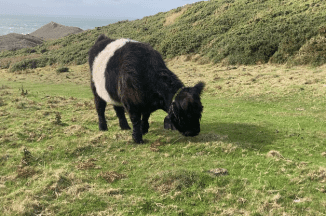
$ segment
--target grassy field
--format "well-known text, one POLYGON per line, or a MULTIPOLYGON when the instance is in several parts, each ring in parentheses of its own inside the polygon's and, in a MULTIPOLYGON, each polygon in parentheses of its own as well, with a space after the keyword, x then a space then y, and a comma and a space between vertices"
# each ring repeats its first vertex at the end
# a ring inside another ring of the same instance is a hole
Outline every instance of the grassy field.
POLYGON ((136 145, 131 138, 131 131, 121 131, 112 107, 107 107, 108 132, 98 132, 97 117, 89 84, 89 70, 87 65, 69 66, 69 72, 59 73, 54 65, 12 73, 5 69, 0 70, 0 210, 3 215, 276 215, 326 215, 326 128, 325 123, 326 65, 318 68, 274 66, 269 64, 250 66, 226 66, 196 63, 184 55, 169 61, 167 66, 177 74, 186 85, 190 86, 200 80, 205 81, 206 85, 202 98, 204 109, 201 125, 201 134, 192 138, 184 137, 175 131, 163 130, 163 120, 166 114, 162 111, 154 112, 149 120, 150 126, 149 133, 143 137, 146 144, 136 145))

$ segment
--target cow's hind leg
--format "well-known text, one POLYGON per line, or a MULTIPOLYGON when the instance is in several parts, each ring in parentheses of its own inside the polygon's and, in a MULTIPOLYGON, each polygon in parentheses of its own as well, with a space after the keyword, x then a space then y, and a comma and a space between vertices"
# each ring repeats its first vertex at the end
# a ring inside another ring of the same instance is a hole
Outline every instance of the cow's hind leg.
POLYGON ((141 126, 142 132, 143 135, 147 133, 149 128, 149 125, 148 120, 150 116, 150 113, 143 113, 142 116, 141 126))
POLYGON ((135 112, 129 112, 129 114, 131 121, 133 125, 133 131, 132 136, 133 138, 136 143, 143 143, 141 127, 141 113, 135 112))
POLYGON ((115 106, 114 105, 114 109, 118 118, 119 118, 119 123, 120 127, 122 130, 126 130, 131 129, 129 126, 125 116, 125 112, 123 107, 115 106))
POLYGON ((104 131, 108 130, 107 125, 105 118, 105 114, 106 102, 102 99, 96 94, 95 93, 94 98, 95 104, 98 115, 99 123, 99 130, 104 131))

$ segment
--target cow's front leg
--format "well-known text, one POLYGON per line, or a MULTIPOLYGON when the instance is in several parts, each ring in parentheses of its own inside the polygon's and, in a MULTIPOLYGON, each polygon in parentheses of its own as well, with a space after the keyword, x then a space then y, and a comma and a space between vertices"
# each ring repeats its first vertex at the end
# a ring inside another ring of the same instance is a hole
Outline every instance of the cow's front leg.
POLYGON ((118 118, 119 118, 119 124, 121 129, 123 130, 127 130, 131 129, 130 126, 129 126, 125 116, 125 112, 123 107, 115 106, 114 105, 114 109, 118 118))
POLYGON ((150 116, 150 113, 143 113, 142 118, 141 125, 142 133, 143 135, 147 133, 148 132, 149 126, 148 120, 150 116))
POLYGON ((176 130, 176 129, 172 122, 171 121, 170 117, 169 116, 169 115, 165 117, 164 122, 164 129, 167 129, 176 130))
POLYGON ((94 96, 94 100, 98 116, 99 122, 99 130, 104 131, 108 130, 107 125, 105 118, 105 111, 106 105, 107 103, 96 94, 94 96))
POLYGON ((143 143, 141 127, 141 113, 135 113, 129 112, 130 118, 133 125, 133 131, 132 136, 135 142, 138 143, 143 143))

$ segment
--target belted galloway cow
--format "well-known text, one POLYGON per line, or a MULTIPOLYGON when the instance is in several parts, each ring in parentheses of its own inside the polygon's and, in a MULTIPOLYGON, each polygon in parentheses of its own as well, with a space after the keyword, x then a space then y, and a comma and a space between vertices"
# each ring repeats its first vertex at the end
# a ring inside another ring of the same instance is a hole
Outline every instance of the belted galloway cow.
POLYGON ((124 38, 115 40, 111 39, 104 35, 100 35, 92 47, 89 52, 89 63, 91 74, 91 86, 94 96, 95 104, 98 116, 100 130, 107 130, 107 124, 105 118, 105 109, 107 104, 112 104, 118 118, 121 129, 131 129, 129 126, 125 116, 125 110, 128 113, 133 127, 132 137, 136 143, 143 143, 142 136, 148 132, 149 126, 148 120, 152 112, 161 109, 168 113, 164 120, 164 128, 167 129, 177 130, 185 136, 195 136, 199 134, 200 130, 200 121, 203 108, 200 98, 201 93, 204 87, 204 82, 199 82, 193 87, 185 87, 176 75, 167 68, 159 52, 155 50, 148 44, 124 38))

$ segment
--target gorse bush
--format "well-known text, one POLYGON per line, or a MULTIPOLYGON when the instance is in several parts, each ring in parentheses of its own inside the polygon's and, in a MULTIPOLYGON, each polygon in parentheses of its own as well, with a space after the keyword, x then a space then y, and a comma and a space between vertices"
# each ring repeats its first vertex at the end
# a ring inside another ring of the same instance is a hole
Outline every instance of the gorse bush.
POLYGON ((32 69, 41 67, 45 67, 47 65, 51 65, 55 63, 57 61, 53 58, 47 57, 40 57, 42 58, 33 59, 29 59, 23 60, 14 64, 10 67, 10 71, 12 72, 21 70, 32 69))
POLYGON ((69 72, 69 68, 67 67, 59 67, 56 71, 59 73, 65 72, 69 72))
POLYGON ((325 44, 326 28, 324 23, 326 16, 326 2, 322 0, 301 0, 297 1, 265 0, 210 0, 183 6, 164 13, 163 12, 136 20, 119 22, 55 40, 46 42, 42 45, 33 48, 14 51, 5 51, 0 53, 0 58, 6 58, 12 56, 21 56, 30 55, 34 52, 40 54, 45 57, 55 59, 54 61, 60 64, 83 64, 87 62, 88 51, 100 34, 104 34, 113 39, 125 37, 150 44, 166 58, 172 58, 176 56, 188 54, 193 55, 198 54, 214 63, 223 61, 229 64, 252 64, 268 62, 282 64, 303 64, 320 65, 326 62, 323 51, 311 51, 322 48, 325 44), (312 41, 316 39, 319 45, 312 41))
POLYGON ((312 38, 305 43, 299 50, 297 55, 293 57, 293 64, 297 65, 302 64, 311 64, 315 66, 317 66, 325 63, 326 61, 326 37, 320 35, 316 35, 318 36, 312 38))

